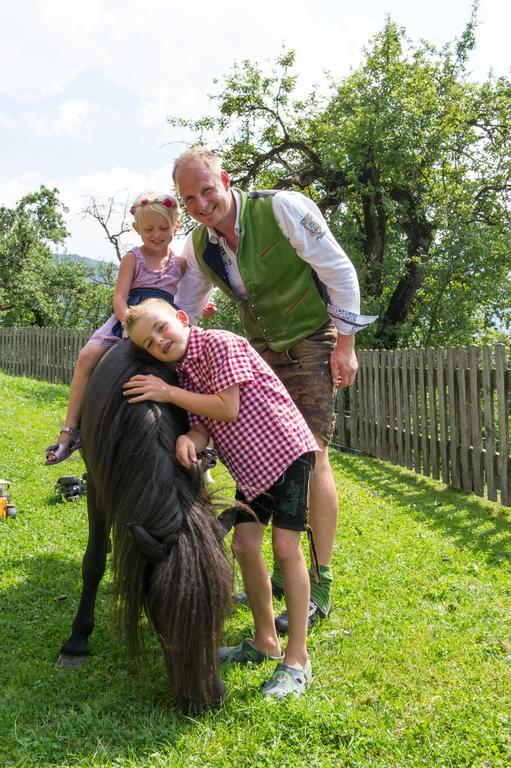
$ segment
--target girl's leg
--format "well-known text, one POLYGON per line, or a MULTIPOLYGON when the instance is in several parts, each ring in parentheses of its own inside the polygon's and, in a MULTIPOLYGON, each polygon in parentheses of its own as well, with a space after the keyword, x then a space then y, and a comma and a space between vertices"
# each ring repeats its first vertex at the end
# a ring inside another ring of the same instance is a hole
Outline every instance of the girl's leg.
MULTIPOLYGON (((98 363, 108 350, 108 348, 95 344, 87 343, 79 353, 70 387, 70 391, 65 426, 70 427, 74 430, 78 429, 80 422, 81 408, 85 391, 91 374, 98 363)), ((67 446, 70 442, 73 436, 66 432, 61 432, 59 435, 58 445, 67 446)), ((54 455, 53 450, 48 453, 48 459, 51 461, 54 455)))
POLYGON ((80 423, 81 408, 85 392, 90 376, 97 365, 109 348, 97 344, 87 343, 79 353, 70 387, 70 392, 66 420, 66 425, 77 429, 80 423))
POLYGON ((270 577, 261 550, 261 545, 265 529, 264 525, 253 522, 244 522, 236 525, 232 543, 233 550, 241 570, 250 608, 252 612, 255 628, 255 634, 253 645, 259 650, 271 656, 280 656, 281 652, 279 640, 275 628, 272 601, 272 594, 270 577))
POLYGON ((300 544, 301 532, 274 527, 272 532, 273 550, 281 569, 284 585, 284 591, 289 623, 288 640, 284 663, 291 667, 304 667, 308 658, 306 643, 310 590, 309 574, 304 556, 300 544))

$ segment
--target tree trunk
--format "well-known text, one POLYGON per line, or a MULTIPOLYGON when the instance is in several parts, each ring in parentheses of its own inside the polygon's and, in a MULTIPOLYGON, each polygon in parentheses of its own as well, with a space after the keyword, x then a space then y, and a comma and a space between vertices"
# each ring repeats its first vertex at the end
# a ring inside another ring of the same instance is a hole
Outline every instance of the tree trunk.
POLYGON ((407 319, 415 298, 422 284, 423 266, 427 259, 433 236, 433 226, 427 221, 410 221, 405 227, 408 237, 408 260, 404 274, 399 281, 391 297, 384 315, 380 322, 376 337, 380 341, 383 348, 390 349, 396 348, 399 335, 399 328, 407 319))

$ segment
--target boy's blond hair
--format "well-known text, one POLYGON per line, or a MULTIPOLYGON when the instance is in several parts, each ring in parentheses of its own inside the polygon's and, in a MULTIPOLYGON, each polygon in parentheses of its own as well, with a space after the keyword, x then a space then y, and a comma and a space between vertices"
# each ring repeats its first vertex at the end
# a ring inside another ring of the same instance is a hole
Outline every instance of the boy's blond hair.
POLYGON ((196 145, 185 151, 175 160, 172 175, 175 184, 176 176, 181 167, 191 162, 200 162, 213 171, 219 176, 222 170, 222 166, 220 160, 212 151, 201 145, 196 145))
POLYGON ((139 227, 145 224, 148 213, 157 213, 163 216, 169 223, 171 227, 174 227, 180 216, 180 211, 177 199, 169 193, 166 193, 151 190, 141 193, 133 202, 130 211, 134 218, 134 223, 139 227))
POLYGON ((173 315, 177 314, 175 308, 165 300, 157 298, 149 298, 139 304, 129 307, 125 315, 124 326, 131 339, 133 328, 137 321, 145 316, 150 309, 159 307, 168 311, 173 315))

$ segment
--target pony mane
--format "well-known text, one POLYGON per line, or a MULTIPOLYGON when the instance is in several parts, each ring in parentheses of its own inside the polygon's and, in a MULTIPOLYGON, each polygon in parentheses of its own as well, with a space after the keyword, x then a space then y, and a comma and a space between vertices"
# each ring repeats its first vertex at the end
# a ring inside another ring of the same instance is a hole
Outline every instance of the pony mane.
POLYGON ((122 384, 135 374, 154 374, 171 384, 176 384, 175 372, 129 342, 120 342, 104 357, 91 378, 82 413, 82 446, 97 507, 105 517, 105 524, 113 535, 114 612, 117 626, 125 636, 131 653, 138 653, 141 646, 140 618, 144 607, 163 646, 167 646, 166 660, 178 699, 185 700, 198 691, 207 698, 207 680, 217 669, 216 649, 220 641, 223 622, 230 603, 233 571, 223 548, 223 528, 216 518, 202 479, 181 467, 175 456, 175 440, 187 427, 186 414, 179 408, 147 401, 130 405, 123 395, 122 384), (130 532, 130 523, 140 526, 163 545, 169 542, 168 555, 162 562, 153 563, 141 550, 130 532), (193 652, 195 660, 191 670, 189 661, 193 652))

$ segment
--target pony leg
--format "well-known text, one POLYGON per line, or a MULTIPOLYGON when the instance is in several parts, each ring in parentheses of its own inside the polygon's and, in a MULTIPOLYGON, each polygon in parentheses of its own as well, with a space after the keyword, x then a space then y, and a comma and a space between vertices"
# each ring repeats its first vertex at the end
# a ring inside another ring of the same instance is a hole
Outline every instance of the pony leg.
POLYGON ((87 547, 82 562, 82 572, 83 586, 78 610, 72 626, 72 631, 70 636, 61 648, 56 666, 73 667, 81 666, 86 660, 89 653, 88 638, 94 629, 94 609, 98 588, 106 567, 106 558, 109 547, 108 531, 106 529, 104 520, 98 520, 97 512, 94 499, 94 490, 89 482, 88 491, 89 535, 87 547))

